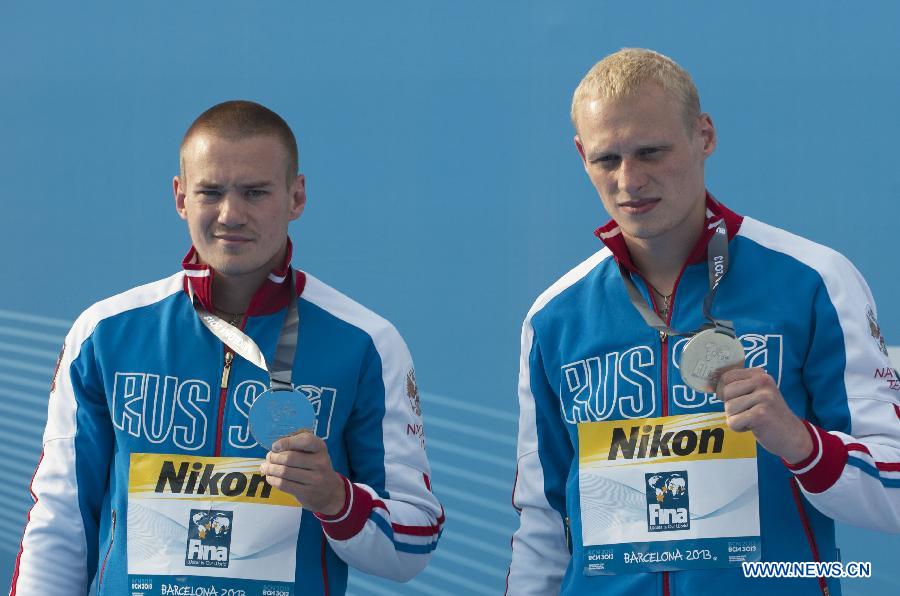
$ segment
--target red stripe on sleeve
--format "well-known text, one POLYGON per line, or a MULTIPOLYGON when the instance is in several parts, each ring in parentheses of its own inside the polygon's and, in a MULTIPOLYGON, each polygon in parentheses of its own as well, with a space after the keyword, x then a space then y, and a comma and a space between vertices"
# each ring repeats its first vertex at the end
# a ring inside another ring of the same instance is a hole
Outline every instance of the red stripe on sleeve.
POLYGON ((333 520, 334 516, 326 516, 315 514, 322 524, 323 530, 329 537, 335 540, 346 540, 353 537, 362 530, 373 509, 373 497, 364 489, 353 483, 347 481, 347 485, 351 488, 348 492, 348 499, 351 503, 345 517, 339 521, 333 520))
POLYGON ((445 519, 443 508, 442 509, 441 514, 435 525, 419 526, 404 525, 392 523, 392 528, 395 533, 417 536, 436 536, 440 531, 445 519))
MULTIPOLYGON (((881 471, 894 472, 900 471, 900 462, 882 462, 874 461, 876 468, 881 471)), ((858 443, 847 444, 848 451, 856 451, 864 453, 868 455, 874 459, 874 458, 869 450, 865 445, 858 443)))
POLYGON ((867 447, 863 444, 859 443, 847 443, 846 447, 848 451, 857 451, 865 453, 871 457, 871 453, 867 447))
POLYGON ((848 456, 848 449, 838 437, 822 430, 808 422, 804 421, 815 445, 818 444, 816 436, 821 440, 821 456, 815 466, 800 475, 795 470, 803 468, 796 466, 788 466, 806 491, 812 493, 821 493, 833 486, 843 472, 848 456))

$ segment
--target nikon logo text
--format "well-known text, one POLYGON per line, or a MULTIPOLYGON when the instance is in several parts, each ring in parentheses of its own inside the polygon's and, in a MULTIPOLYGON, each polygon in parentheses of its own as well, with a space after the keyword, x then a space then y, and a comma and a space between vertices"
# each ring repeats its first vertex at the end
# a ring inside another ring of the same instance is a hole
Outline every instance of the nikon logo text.
POLYGON ((663 432, 664 425, 644 426, 632 426, 628 435, 622 427, 614 427, 607 460, 615 460, 620 457, 624 459, 664 457, 673 455, 684 456, 692 454, 721 453, 724 445, 725 432, 723 428, 702 429, 699 433, 689 429, 684 429, 677 432, 663 432))
POLYGON ((182 461, 177 471, 173 461, 163 461, 155 489, 156 493, 170 492, 177 494, 190 494, 235 497, 243 495, 249 497, 269 498, 272 488, 266 481, 262 474, 256 473, 250 475, 249 480, 247 474, 240 472, 215 472, 215 464, 209 463, 204 466, 201 462, 188 463, 182 461))

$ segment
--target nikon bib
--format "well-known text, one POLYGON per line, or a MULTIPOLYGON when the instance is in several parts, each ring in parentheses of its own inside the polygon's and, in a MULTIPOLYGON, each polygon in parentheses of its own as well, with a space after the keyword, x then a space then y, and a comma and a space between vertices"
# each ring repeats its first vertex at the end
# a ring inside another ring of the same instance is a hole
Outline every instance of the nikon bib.
POLYGON ((183 455, 131 454, 127 520, 127 557, 130 592, 133 596, 163 596, 171 594, 231 594, 243 596, 294 595, 297 540, 303 508, 294 497, 270 486, 259 471, 261 459, 228 457, 198 457, 183 455))
POLYGON ((578 425, 579 446, 579 480, 584 574, 591 575, 669 571, 735 566, 760 559, 759 499, 755 437, 750 432, 738 433, 727 428, 724 413, 706 413, 655 418, 582 423, 578 425))

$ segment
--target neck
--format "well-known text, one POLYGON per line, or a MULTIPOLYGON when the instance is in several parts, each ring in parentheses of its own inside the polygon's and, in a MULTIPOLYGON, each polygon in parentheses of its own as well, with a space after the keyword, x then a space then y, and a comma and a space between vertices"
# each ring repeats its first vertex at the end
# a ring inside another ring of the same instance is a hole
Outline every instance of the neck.
POLYGON ((230 276, 217 273, 212 284, 212 298, 214 307, 220 311, 232 314, 238 314, 246 312, 252 298, 268 275, 268 271, 261 275, 257 273, 240 276, 230 276))
POLYGON ((233 314, 241 314, 246 312, 254 295, 267 278, 270 272, 281 264, 285 260, 286 245, 272 257, 267 264, 260 268, 244 274, 230 275, 216 271, 212 285, 212 299, 214 308, 222 312, 233 314))
POLYGON ((666 234, 653 238, 634 238, 623 234, 627 246, 632 259, 639 272, 660 292, 667 294, 671 292, 686 261, 703 232, 705 217, 705 206, 698 216, 693 215, 680 226, 666 234))

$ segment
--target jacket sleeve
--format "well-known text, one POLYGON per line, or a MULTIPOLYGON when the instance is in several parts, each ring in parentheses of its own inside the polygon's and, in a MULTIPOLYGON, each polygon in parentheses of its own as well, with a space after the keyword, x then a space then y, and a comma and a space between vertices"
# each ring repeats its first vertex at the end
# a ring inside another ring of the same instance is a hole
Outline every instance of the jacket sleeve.
POLYGON ((95 363, 92 343, 80 318, 66 338, 50 391, 47 421, 43 437, 43 451, 31 485, 31 492, 35 502, 30 512, 15 567, 10 594, 86 594, 98 565, 98 536, 100 511, 106 490, 112 447, 112 431, 101 379, 95 363))
POLYGON ((900 532, 900 380, 890 363, 882 334, 878 326, 874 300, 863 277, 846 259, 835 253, 830 267, 820 269, 823 281, 815 297, 813 334, 803 371, 803 381, 810 395, 811 412, 806 423, 814 445, 813 452, 807 459, 789 467, 796 477, 807 498, 821 512, 838 521, 881 531, 900 532))
POLYGON ((559 401, 548 382, 538 344, 529 316, 523 326, 518 390, 520 410, 516 481, 513 492, 513 504, 520 516, 520 525, 512 540, 512 559, 507 580, 507 593, 513 596, 557 594, 571 557, 566 537, 566 507, 565 492, 566 478, 574 455, 560 414, 559 401))
POLYGON ((347 490, 344 508, 335 516, 317 515, 330 544, 338 556, 347 563, 365 572, 399 581, 408 581, 424 568, 437 544, 444 519, 443 510, 430 488, 430 470, 425 450, 420 401, 411 359, 406 345, 395 329, 385 322, 384 326, 372 335, 373 342, 361 374, 355 403, 345 434, 350 463, 349 479, 345 479, 347 490))

